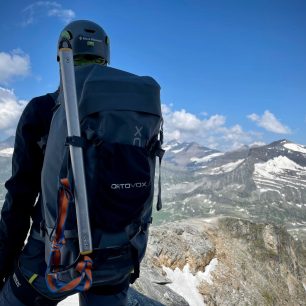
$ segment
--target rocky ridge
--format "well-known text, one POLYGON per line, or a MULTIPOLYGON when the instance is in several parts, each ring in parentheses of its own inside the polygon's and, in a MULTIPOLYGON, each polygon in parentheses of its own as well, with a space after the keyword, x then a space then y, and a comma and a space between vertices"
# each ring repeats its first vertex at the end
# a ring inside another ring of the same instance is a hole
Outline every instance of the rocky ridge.
POLYGON ((306 305, 306 241, 297 241, 282 227, 264 223, 254 223, 246 220, 233 218, 215 218, 211 219, 191 219, 179 222, 175 222, 160 226, 152 227, 146 256, 142 264, 141 276, 134 286, 129 297, 131 305, 172 305, 188 305, 192 306, 213 305, 306 305), (198 299, 194 298, 199 293, 198 299), (189 294, 196 291, 193 295, 189 294))

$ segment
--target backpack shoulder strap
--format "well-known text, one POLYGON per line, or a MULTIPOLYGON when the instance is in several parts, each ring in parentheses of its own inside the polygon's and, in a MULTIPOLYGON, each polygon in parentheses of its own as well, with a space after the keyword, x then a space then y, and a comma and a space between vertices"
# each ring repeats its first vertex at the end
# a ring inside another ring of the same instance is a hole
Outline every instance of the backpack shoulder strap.
POLYGON ((46 94, 48 95, 53 99, 56 104, 59 93, 59 87, 55 92, 46 94))
POLYGON ((59 93, 60 89, 58 88, 55 92, 46 94, 53 100, 55 105, 54 106, 52 109, 53 113, 55 112, 60 105, 60 103, 58 97, 59 97, 59 93))
MULTIPOLYGON (((48 93, 46 96, 53 100, 54 104, 54 105, 51 109, 52 112, 54 113, 56 109, 57 109, 60 104, 58 102, 59 89, 56 90, 56 91, 52 93, 48 93)), ((44 155, 46 147, 48 138, 48 133, 47 133, 41 137, 41 138, 37 143, 39 147, 40 147, 44 155)))

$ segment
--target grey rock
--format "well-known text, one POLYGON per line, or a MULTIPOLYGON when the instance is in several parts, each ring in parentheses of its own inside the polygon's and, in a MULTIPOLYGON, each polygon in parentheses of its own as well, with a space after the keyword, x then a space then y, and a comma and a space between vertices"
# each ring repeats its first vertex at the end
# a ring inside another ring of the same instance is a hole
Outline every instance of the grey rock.
POLYGON ((188 305, 187 301, 167 286, 170 281, 163 271, 162 266, 166 266, 172 269, 178 268, 182 269, 185 264, 193 262, 193 274, 199 271, 204 271, 205 267, 213 258, 218 260, 216 268, 211 274, 212 282, 204 281, 197 287, 203 298, 203 305, 305 305, 306 297, 306 249, 306 241, 295 240, 284 227, 263 223, 255 223, 248 220, 224 217, 225 218, 201 219, 190 219, 152 228, 148 247, 148 251, 142 264, 141 277, 135 284, 131 293, 131 299, 141 305, 188 305))

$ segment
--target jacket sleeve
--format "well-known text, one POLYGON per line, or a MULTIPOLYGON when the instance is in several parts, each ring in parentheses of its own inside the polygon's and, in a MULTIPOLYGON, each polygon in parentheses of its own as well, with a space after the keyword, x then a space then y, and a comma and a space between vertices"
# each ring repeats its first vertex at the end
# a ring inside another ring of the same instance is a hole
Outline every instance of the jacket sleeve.
POLYGON ((40 98, 35 98, 29 102, 22 114, 17 127, 15 141, 14 151, 12 161, 12 175, 5 185, 7 192, 1 213, 0 228, 0 277, 3 277, 12 271, 14 263, 23 247, 30 225, 30 218, 38 195, 41 189, 40 179, 43 160, 43 153, 38 144, 39 140, 41 139, 44 128, 42 124, 41 112, 38 104, 42 102, 40 98))

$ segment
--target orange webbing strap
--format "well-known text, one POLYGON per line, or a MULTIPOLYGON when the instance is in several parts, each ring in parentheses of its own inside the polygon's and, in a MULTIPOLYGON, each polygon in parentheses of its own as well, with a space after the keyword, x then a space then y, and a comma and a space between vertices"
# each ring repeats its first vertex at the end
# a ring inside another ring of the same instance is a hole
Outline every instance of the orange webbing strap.
MULTIPOLYGON (((55 237, 54 241, 59 241, 64 238, 64 230, 67 217, 69 203, 72 196, 71 194, 69 182, 67 178, 65 178, 60 180, 62 186, 61 187, 59 191, 59 200, 58 198, 59 203, 58 212, 59 210, 58 217, 58 221, 56 227, 55 237)), ((63 244, 65 243, 63 240, 63 244)))
POLYGON ((79 275, 79 276, 67 283, 59 279, 60 268, 61 262, 61 249, 65 242, 65 235, 64 237, 65 226, 69 205, 73 196, 71 192, 68 179, 66 178, 60 180, 61 186, 59 191, 58 204, 58 221, 56 225, 54 241, 53 239, 52 243, 52 247, 46 273, 46 277, 47 285, 52 292, 63 292, 70 291, 74 289, 78 291, 82 291, 87 290, 91 287, 92 281, 92 261, 90 257, 85 255, 80 258, 75 268, 79 275))
POLYGON ((91 287, 92 281, 92 261, 89 256, 85 255, 78 263, 75 269, 80 275, 72 280, 68 283, 62 281, 57 278, 58 273, 47 273, 47 284, 49 288, 52 292, 65 292, 73 290, 79 291, 83 291, 87 290, 91 287))

